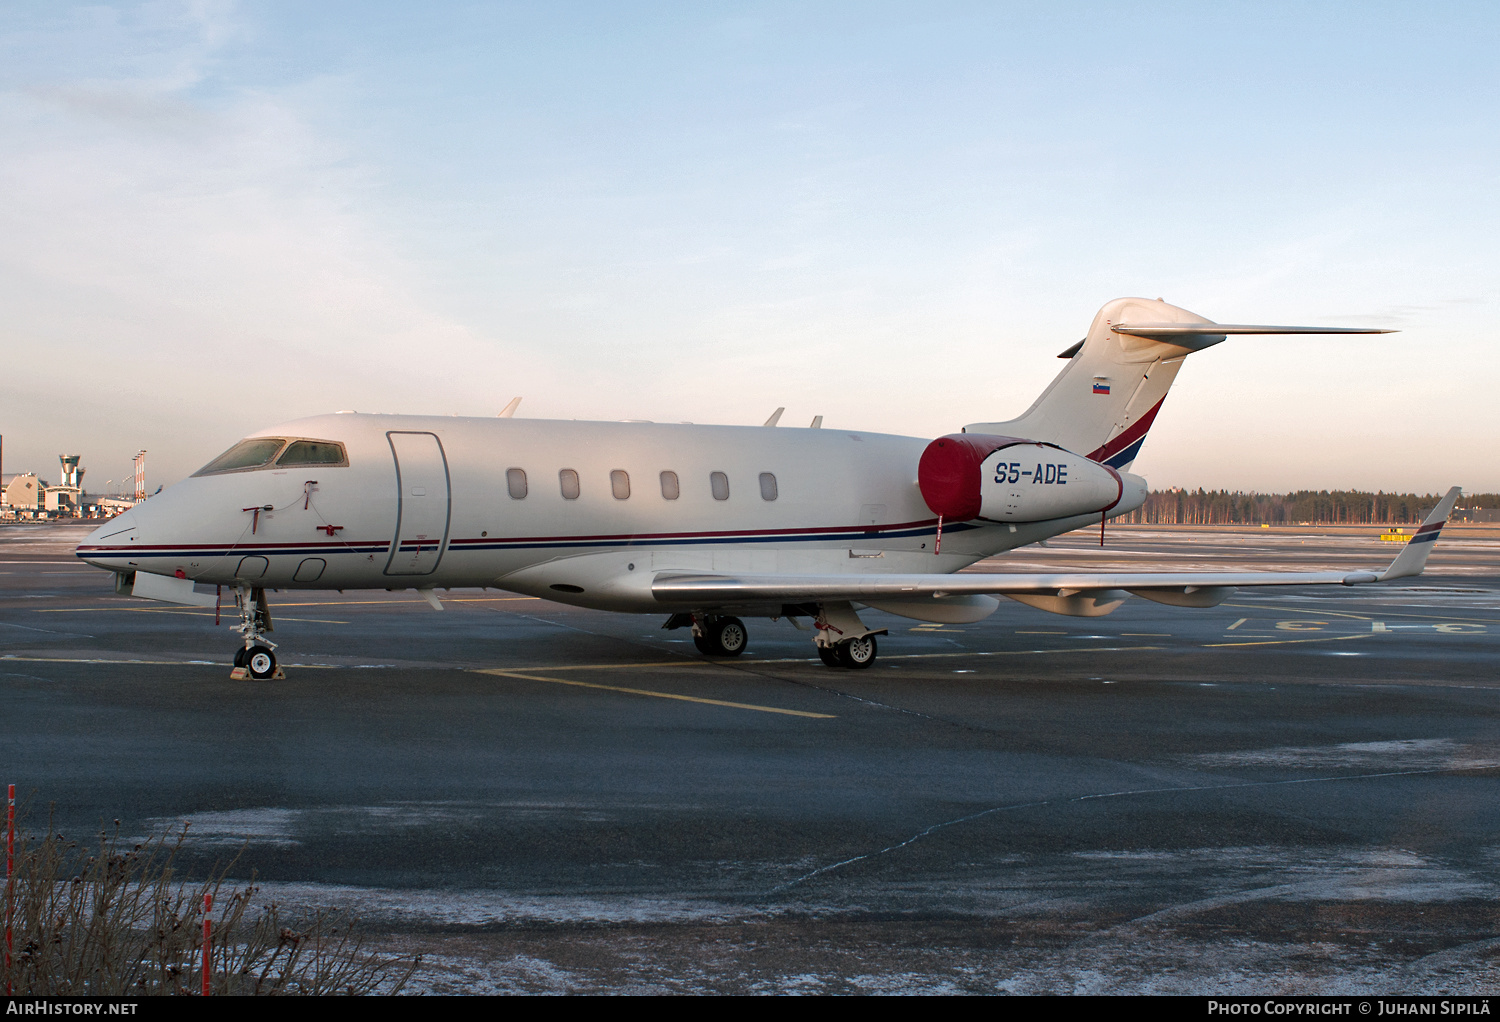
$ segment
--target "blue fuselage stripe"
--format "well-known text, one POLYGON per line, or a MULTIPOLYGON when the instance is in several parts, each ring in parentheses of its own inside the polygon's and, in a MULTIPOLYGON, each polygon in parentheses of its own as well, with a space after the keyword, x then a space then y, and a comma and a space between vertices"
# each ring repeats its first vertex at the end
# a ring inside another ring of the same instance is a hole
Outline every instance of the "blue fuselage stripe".
MULTIPOLYGON (((736 544, 798 542, 831 542, 842 543, 935 535, 936 527, 924 526, 915 528, 894 530, 873 529, 867 532, 814 533, 796 535, 776 534, 772 535, 758 534, 675 538, 650 536, 607 538, 524 540, 493 539, 488 541, 456 540, 448 543, 447 552, 552 549, 597 547, 729 545, 736 544)), ((315 556, 385 553, 391 549, 389 544, 311 548, 304 547, 247 549, 230 547, 155 550, 148 548, 76 551, 81 559, 243 556, 281 556, 292 555, 315 556)), ((441 543, 406 541, 399 546, 402 552, 436 549, 441 543)), ((983 527, 967 523, 946 525, 944 532, 955 533, 983 527)))

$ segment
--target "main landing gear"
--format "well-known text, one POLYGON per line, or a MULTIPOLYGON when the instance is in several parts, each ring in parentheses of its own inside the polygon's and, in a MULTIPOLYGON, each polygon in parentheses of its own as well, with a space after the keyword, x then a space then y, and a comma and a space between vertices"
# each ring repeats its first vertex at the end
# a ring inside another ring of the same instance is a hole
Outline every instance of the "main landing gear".
POLYGON ((274 650, 277 646, 263 634, 274 629, 263 587, 241 586, 236 588, 234 596, 241 623, 235 628, 243 638, 243 646, 236 650, 231 678, 241 680, 248 678, 259 681, 281 679, 286 676, 278 666, 274 650))
POLYGON ((701 627, 694 626, 694 644, 699 651, 707 656, 730 657, 739 656, 746 648, 748 640, 748 633, 742 621, 734 616, 708 618, 701 627))
POLYGON ((694 646, 704 655, 715 657, 735 657, 743 653, 748 645, 748 630, 738 617, 713 615, 704 613, 679 613, 672 615, 662 627, 669 630, 685 627, 691 627, 694 646))
POLYGON ((840 642, 833 646, 817 646, 819 657, 826 666, 859 669, 867 668, 873 664, 877 656, 877 645, 874 633, 840 642))
MULTIPOLYGON (((784 606, 782 611, 785 616, 812 616, 816 609, 816 626, 815 647, 822 662, 832 668, 861 669, 870 667, 876 661, 878 650, 876 636, 886 634, 886 629, 867 629, 849 602, 832 602, 827 604, 784 606)), ((706 657, 735 657, 745 652, 749 633, 738 617, 697 612, 673 614, 662 627, 666 629, 691 628, 695 647, 706 657)))
POLYGON ((831 602, 818 605, 815 642, 819 657, 826 666, 850 669, 864 669, 872 666, 877 657, 878 650, 876 636, 886 634, 886 629, 867 629, 849 602, 831 602))

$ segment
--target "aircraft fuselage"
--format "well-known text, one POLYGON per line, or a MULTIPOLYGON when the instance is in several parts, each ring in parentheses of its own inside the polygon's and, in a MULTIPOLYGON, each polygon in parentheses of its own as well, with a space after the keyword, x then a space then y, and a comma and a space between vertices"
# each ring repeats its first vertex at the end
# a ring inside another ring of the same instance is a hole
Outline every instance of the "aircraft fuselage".
MULTIPOLYGON (((343 445, 343 464, 271 465, 189 477, 101 527, 77 552, 87 562, 122 573, 143 571, 215 585, 286 589, 423 589, 490 586, 598 609, 633 611, 677 610, 651 595, 650 578, 662 569, 725 572, 850 574, 955 571, 984 557, 1099 521, 1098 513, 1014 526, 949 522, 936 553, 938 523, 917 485, 917 466, 928 439, 841 430, 341 413, 298 420, 251 435, 343 445)), ((1123 502, 1111 516, 1136 506, 1123 502)))

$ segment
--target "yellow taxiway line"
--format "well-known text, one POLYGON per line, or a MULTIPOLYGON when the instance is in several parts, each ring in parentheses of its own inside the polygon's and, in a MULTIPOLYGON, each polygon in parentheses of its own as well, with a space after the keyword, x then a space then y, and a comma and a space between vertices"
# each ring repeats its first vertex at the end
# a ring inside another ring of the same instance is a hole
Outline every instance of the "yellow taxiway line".
POLYGON ((1364 632, 1347 635, 1303 639, 1246 641, 1236 642, 1205 643, 1201 645, 1205 648, 1250 646, 1323 642, 1344 641, 1367 638, 1380 633, 1376 632, 1364 632))
MULTIPOLYGON (((132 607, 92 607, 88 608, 58 608, 34 609, 38 613, 80 613, 95 612, 99 613, 122 612, 208 617, 216 615, 205 610, 195 610, 164 608, 132 607)), ((351 622, 320 619, 306 619, 277 615, 276 620, 289 621, 304 623, 320 623, 346 625, 351 622)), ((219 616, 227 618, 237 615, 226 613, 219 616)))
MULTIPOLYGON (((161 661, 133 659, 75 658, 57 658, 10 655, 0 656, 0 663, 12 662, 63 663, 121 666, 125 665, 144 666, 164 666, 233 667, 230 662, 194 660, 186 661, 161 661)), ((311 664, 295 663, 281 665, 287 667, 295 667, 299 669, 339 669, 346 665, 311 664)))
POLYGON ((739 709, 817 719, 835 719, 836 715, 699 697, 619 686, 608 685, 565 679, 544 677, 522 672, 490 668, 476 670, 477 673, 534 682, 540 682, 609 691, 641 696, 697 703, 739 709))

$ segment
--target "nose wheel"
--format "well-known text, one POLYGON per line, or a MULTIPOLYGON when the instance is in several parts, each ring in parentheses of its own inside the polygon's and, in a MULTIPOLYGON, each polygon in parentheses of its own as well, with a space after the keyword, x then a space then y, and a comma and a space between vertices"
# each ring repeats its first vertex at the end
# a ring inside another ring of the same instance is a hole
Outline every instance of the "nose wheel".
POLYGON ((276 644, 264 636, 273 628, 264 589, 257 587, 239 586, 235 596, 240 623, 235 629, 242 636, 243 642, 234 655, 234 667, 230 678, 237 680, 250 679, 260 681, 282 679, 286 676, 278 665, 274 651, 276 644))
POLYGON ((263 645, 258 645, 246 651, 245 666, 250 678, 257 680, 271 680, 277 677, 285 677, 284 673, 278 674, 278 666, 273 650, 263 645))

